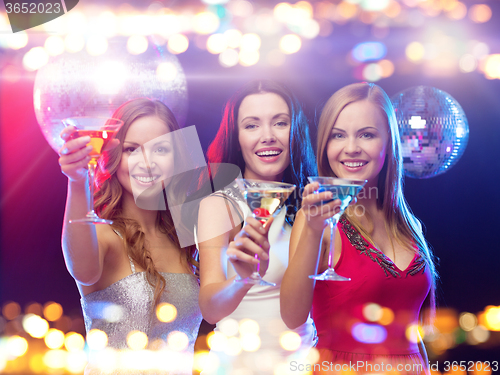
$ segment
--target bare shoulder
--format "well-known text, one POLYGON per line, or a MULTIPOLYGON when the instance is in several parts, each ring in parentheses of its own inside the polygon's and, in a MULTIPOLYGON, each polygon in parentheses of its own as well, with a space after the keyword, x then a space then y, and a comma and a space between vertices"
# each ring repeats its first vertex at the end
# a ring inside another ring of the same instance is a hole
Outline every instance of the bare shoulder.
POLYGON ((212 195, 200 201, 200 206, 198 220, 198 241, 201 242, 225 233, 230 232, 229 237, 231 238, 239 231, 244 220, 243 214, 236 201, 229 197, 225 197, 217 195, 212 195))
POLYGON ((229 196, 218 195, 213 194, 203 199, 200 203, 200 215, 207 213, 215 214, 219 212, 227 213, 229 209, 229 211, 234 214, 238 213, 241 215, 243 214, 238 206, 237 202, 229 196))
POLYGON ((99 245, 103 250, 107 250, 111 246, 122 243, 122 239, 120 237, 113 229, 110 225, 96 225, 96 233, 99 245))

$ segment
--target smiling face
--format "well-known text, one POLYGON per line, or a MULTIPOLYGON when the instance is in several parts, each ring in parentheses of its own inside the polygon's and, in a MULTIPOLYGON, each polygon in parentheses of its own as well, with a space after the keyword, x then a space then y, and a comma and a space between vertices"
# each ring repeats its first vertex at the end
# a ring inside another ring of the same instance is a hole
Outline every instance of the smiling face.
POLYGON ((326 149, 329 165, 336 176, 349 179, 368 180, 367 186, 376 186, 379 174, 384 164, 389 142, 389 130, 386 118, 375 104, 367 100, 362 100, 347 105, 339 115, 332 129, 326 149))
POLYGON ((130 126, 125 136, 120 163, 116 174, 126 196, 133 197, 139 207, 147 209, 158 209, 157 204, 161 192, 169 183, 175 171, 174 151, 170 129, 161 119, 155 116, 147 116, 135 120, 130 126), (153 202, 153 207, 149 207, 149 201, 153 202))
POLYGON ((244 178, 271 181, 281 181, 283 173, 290 163, 290 156, 289 147, 291 120, 288 105, 282 97, 274 93, 251 94, 243 99, 239 107, 237 123, 239 143, 245 164, 244 178))

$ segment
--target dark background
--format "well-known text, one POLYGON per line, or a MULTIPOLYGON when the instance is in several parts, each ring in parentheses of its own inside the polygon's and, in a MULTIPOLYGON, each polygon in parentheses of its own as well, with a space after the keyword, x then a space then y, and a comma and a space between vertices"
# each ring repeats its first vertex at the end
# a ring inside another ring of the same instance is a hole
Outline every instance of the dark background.
MULTIPOLYGON (((499 216, 500 200, 498 190, 500 167, 500 80, 487 80, 480 72, 460 73, 445 77, 426 76, 421 65, 415 65, 407 75, 399 74, 397 63, 395 75, 377 82, 390 96, 411 86, 422 85, 433 86, 450 94, 461 104, 467 116, 470 129, 469 142, 463 155, 456 165, 443 175, 423 180, 405 178, 405 195, 416 216, 424 223, 426 237, 439 260, 438 270, 441 277, 438 289, 438 302, 441 307, 450 307, 459 312, 479 312, 489 305, 500 306, 500 263, 499 216)), ((63 305, 66 314, 81 316, 78 291, 64 264, 60 242, 67 179, 60 171, 56 154, 45 141, 38 127, 33 108, 33 86, 35 74, 23 71, 19 54, 13 51, 1 54, 2 67, 8 62, 19 65, 20 79, 13 83, 2 76, 0 91, 1 213, 0 306, 9 301, 16 301, 23 307, 30 302, 56 301, 63 305)), ((358 81, 352 76, 353 68, 346 63, 346 55, 356 43, 372 39, 367 25, 358 25, 354 34, 352 25, 339 26, 331 37, 321 37, 305 42, 299 53, 288 56, 284 66, 277 68, 259 64, 251 67, 222 68, 216 57, 191 45, 189 49, 178 57, 187 78, 189 105, 186 125, 196 125, 204 150, 213 139, 220 121, 223 104, 235 90, 252 78, 270 78, 286 83, 300 99, 308 116, 314 140, 317 122, 322 106, 331 94, 344 85, 358 81)), ((469 39, 480 38, 489 44, 491 53, 500 53, 499 2, 489 2, 495 17, 483 26, 463 20, 461 33, 469 39)), ((403 60, 405 45, 428 28, 430 24, 414 29, 391 30, 384 42, 388 47, 388 58, 403 60)), ((461 360, 500 360, 496 350, 463 346, 454 350, 461 360)))

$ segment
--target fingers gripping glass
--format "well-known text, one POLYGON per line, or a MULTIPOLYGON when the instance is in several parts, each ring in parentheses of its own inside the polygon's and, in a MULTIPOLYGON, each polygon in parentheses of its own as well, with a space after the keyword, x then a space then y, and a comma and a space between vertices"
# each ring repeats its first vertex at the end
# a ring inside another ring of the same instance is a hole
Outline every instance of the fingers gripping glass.
POLYGON ((90 153, 91 159, 88 163, 88 181, 90 192, 90 209, 85 218, 68 221, 72 223, 103 224, 112 224, 111 220, 102 219, 98 217, 94 210, 94 202, 93 198, 94 194, 95 169, 99 158, 107 145, 113 138, 115 134, 123 124, 123 121, 114 118, 94 117, 75 117, 62 120, 65 126, 74 126, 76 130, 69 139, 73 139, 84 136, 90 136, 91 139, 89 144, 94 148, 90 153))
MULTIPOLYGON (((330 230, 330 245, 328 259, 328 268, 323 273, 316 275, 310 275, 309 278, 317 280, 338 281, 350 281, 351 279, 340 275, 336 273, 333 267, 334 251, 334 235, 336 226, 341 216, 347 207, 363 187, 367 181, 365 180, 354 180, 329 177, 307 177, 311 183, 318 182, 320 186, 317 192, 331 191, 333 195, 332 200, 339 199, 342 201, 339 212, 328 219, 330 230)), ((331 200, 322 202, 322 205, 331 201, 331 200)))
MULTIPOLYGON (((283 206, 287 199, 294 190, 296 186, 291 184, 243 179, 237 179, 238 186, 243 194, 250 209, 253 217, 260 221, 264 226, 271 217, 276 215, 283 206)), ((237 281, 249 284, 256 284, 264 286, 275 286, 276 284, 263 280, 259 273, 260 269, 260 263, 255 268, 253 273, 249 277, 242 279, 237 279, 237 281)), ((254 258, 259 259, 257 253, 254 258)))

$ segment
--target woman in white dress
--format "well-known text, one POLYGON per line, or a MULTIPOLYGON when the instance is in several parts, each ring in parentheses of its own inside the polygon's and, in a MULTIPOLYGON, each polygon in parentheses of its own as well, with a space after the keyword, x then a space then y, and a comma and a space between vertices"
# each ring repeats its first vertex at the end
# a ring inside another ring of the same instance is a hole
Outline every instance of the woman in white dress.
POLYGON ((210 371, 207 367, 203 373, 230 374, 273 374, 276 368, 282 366, 289 368, 295 350, 303 354, 314 344, 315 330, 311 319, 295 330, 300 337, 300 344, 284 349, 280 343, 281 336, 288 331, 280 316, 279 294, 281 281, 288 264, 288 251, 291 228, 300 204, 300 191, 307 182, 305 177, 316 174, 315 160, 310 141, 307 120, 297 100, 287 88, 273 81, 253 81, 243 87, 226 104, 220 128, 207 153, 211 169, 210 184, 218 191, 203 200, 200 205, 197 230, 200 255, 200 306, 203 316, 209 323, 217 324, 216 331, 229 338, 226 345, 212 348, 212 353, 217 355, 218 366, 210 371), (249 209, 234 181, 240 171, 245 179, 285 182, 297 185, 297 189, 288 200, 278 216, 264 226, 250 215, 249 209), (234 279, 249 277, 259 260, 253 258, 256 253, 260 259, 260 274, 268 281, 275 283, 275 288, 241 283, 234 279), (245 319, 252 319, 246 326, 251 335, 242 328, 239 332, 231 332, 236 322, 240 323, 245 319))

